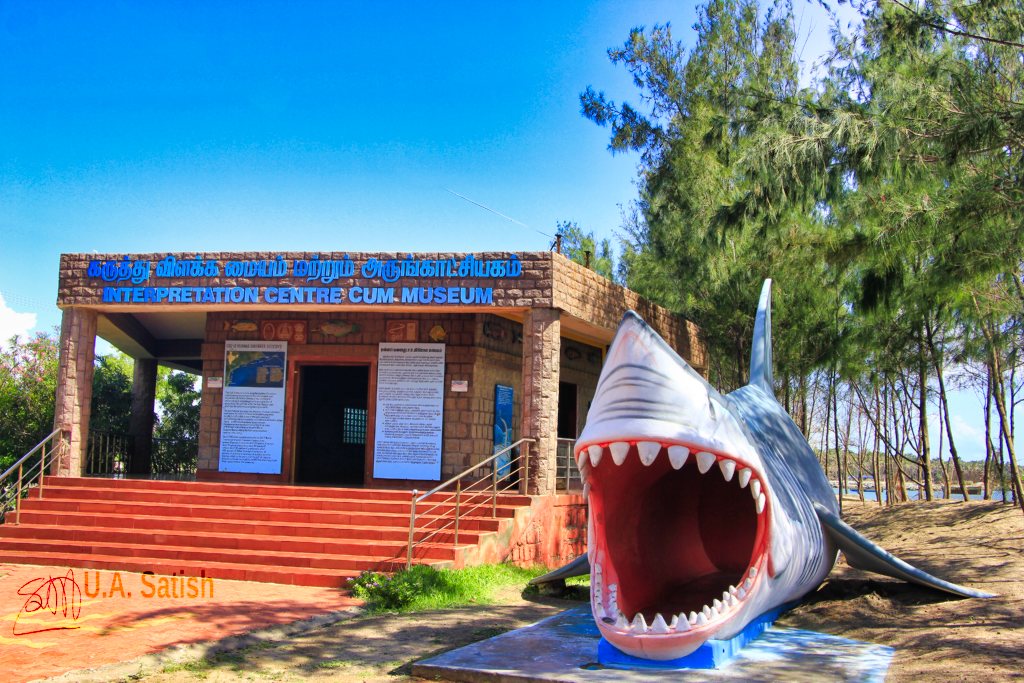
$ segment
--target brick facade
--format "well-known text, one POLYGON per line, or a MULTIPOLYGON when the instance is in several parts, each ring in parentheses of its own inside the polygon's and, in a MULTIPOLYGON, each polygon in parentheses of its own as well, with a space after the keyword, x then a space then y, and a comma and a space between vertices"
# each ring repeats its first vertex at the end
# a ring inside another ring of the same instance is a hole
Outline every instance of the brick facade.
MULTIPOLYGON (((555 470, 560 381, 574 384, 577 392, 575 424, 581 428, 597 382, 604 351, 626 309, 635 309, 699 371, 707 365, 693 325, 556 253, 485 253, 468 256, 479 262, 518 262, 522 272, 516 277, 363 277, 362 266, 372 260, 406 260, 404 253, 287 252, 281 253, 241 253, 171 254, 177 261, 217 262, 221 274, 209 277, 157 277, 155 267, 167 254, 131 255, 131 262, 150 262, 150 273, 139 282, 89 273, 90 263, 119 262, 123 255, 63 254, 61 258, 58 304, 64 311, 56 425, 66 430, 70 448, 61 462, 61 472, 79 473, 88 425, 94 346, 98 316, 129 318, 141 314, 201 313, 206 317, 202 340, 195 340, 195 364, 201 364, 204 383, 200 420, 199 470, 209 478, 279 482, 293 481, 297 417, 295 384, 299 365, 360 364, 370 368, 368 441, 364 482, 369 486, 424 487, 432 483, 372 479, 372 444, 378 343, 386 341, 388 323, 407 320, 415 329, 414 341, 430 343, 432 328, 444 330, 445 363, 441 477, 442 481, 487 457, 492 450, 495 384, 514 387, 514 423, 520 426, 515 438, 531 437, 530 493, 547 494, 556 491, 555 470), (209 386, 209 377, 223 377, 226 340, 258 340, 262 323, 277 320, 302 321, 308 329, 305 343, 289 342, 282 475, 233 475, 218 473, 222 388, 209 386), (161 288, 258 288, 260 299, 252 303, 146 301, 161 288), (396 292, 404 288, 449 288, 489 291, 487 303, 404 304, 396 292), (355 265, 355 275, 324 282, 294 275, 296 262, 315 259, 322 261, 349 258, 355 265), (339 289, 337 302, 268 304, 268 288, 313 287, 339 289), (280 262, 286 273, 279 277, 227 277, 227 263, 244 261, 280 262), (355 300, 356 289, 392 290, 392 303, 367 304, 355 300), (341 321, 359 328, 341 337, 323 333, 322 324, 341 321), (117 298, 104 300, 104 287, 123 288, 117 298), (467 382, 467 392, 453 392, 452 381, 467 382)), ((465 263, 466 254, 415 254, 416 259, 465 263)), ((151 338, 147 338, 151 348, 163 348, 151 338)))

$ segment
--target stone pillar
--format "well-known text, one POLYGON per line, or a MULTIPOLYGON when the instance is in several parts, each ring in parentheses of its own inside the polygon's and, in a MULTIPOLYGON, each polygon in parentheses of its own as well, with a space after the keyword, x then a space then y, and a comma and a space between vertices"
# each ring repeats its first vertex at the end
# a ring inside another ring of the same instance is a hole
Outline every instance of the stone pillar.
POLYGON ((145 475, 151 474, 155 395, 157 375, 157 359, 137 358, 134 361, 134 368, 131 399, 131 410, 129 426, 129 433, 133 441, 133 450, 130 470, 130 474, 145 475))
POLYGON ((530 450, 528 493, 544 496, 555 492, 557 459, 557 436, 558 390, 560 366, 560 313, 558 309, 535 308, 528 311, 523 326, 523 400, 520 430, 523 438, 534 438, 536 442, 530 450))
POLYGON ((60 454, 51 467, 51 473, 63 476, 82 476, 84 459, 87 446, 94 370, 95 346, 98 316, 95 310, 72 307, 64 310, 62 317, 55 411, 54 428, 62 430, 62 445, 60 454))

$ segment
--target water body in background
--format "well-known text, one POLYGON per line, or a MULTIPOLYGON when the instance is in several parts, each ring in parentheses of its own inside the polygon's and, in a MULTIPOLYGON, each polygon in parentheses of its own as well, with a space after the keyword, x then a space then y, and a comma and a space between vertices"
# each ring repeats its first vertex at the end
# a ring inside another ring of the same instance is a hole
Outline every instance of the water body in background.
MULTIPOLYGON (((913 500, 923 499, 923 491, 911 489, 907 491, 908 499, 913 500)), ((877 501, 876 490, 866 488, 864 498, 869 501, 877 501)), ((997 501, 1003 501, 1002 490, 994 490, 992 496, 992 500, 997 501)), ((858 496, 858 492, 856 488, 851 488, 844 493, 849 496, 858 496)), ((972 494, 968 496, 970 500, 983 500, 982 494, 972 494)), ((935 493, 936 499, 945 499, 940 488, 936 488, 935 493)), ((962 500, 961 493, 954 493, 951 500, 958 501, 962 500)), ((1012 491, 1007 491, 1008 500, 1013 501, 1013 496, 1012 491)), ((838 495, 838 487, 832 487, 834 494, 838 495)))

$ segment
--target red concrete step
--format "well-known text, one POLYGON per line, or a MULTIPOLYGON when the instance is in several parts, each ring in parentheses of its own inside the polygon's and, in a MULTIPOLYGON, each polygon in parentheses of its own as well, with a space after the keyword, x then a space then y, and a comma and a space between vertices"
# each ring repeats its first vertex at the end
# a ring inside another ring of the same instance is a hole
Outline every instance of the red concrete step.
MULTIPOLYGON (((393 565, 400 554, 398 548, 367 546, 361 555, 343 555, 288 552, 269 550, 248 550, 126 543, 98 543, 91 541, 62 540, 60 544, 60 552, 68 552, 82 558, 95 555, 167 561, 185 561, 193 563, 228 563, 285 567, 300 569, 311 568, 355 572, 387 565, 393 565)), ((41 539, 18 539, 6 538, 0 546, 4 552, 38 554, 52 551, 54 543, 41 539)), ((453 561, 458 548, 451 545, 426 545, 416 549, 416 558, 423 560, 453 561)))
POLYGON ((326 498, 355 498, 385 500, 406 501, 411 500, 411 490, 283 485, 253 484, 237 484, 233 483, 138 479, 116 479, 101 477, 61 477, 47 476, 44 483, 45 487, 56 486, 87 488, 104 488, 126 490, 172 491, 183 492, 212 493, 233 493, 243 495, 290 496, 326 498))
MULTIPOLYGON (((411 498, 411 490, 282 485, 244 484, 163 480, 131 479, 112 479, 96 477, 57 477, 47 476, 45 483, 46 487, 53 486, 131 490, 171 491, 227 494, 253 496, 298 497, 336 499, 358 499, 409 502, 411 498)), ((498 496, 499 505, 522 506, 531 504, 531 497, 512 493, 503 493, 498 496)), ((435 494, 435 499, 445 494, 435 494)))
MULTIPOLYGON (((30 540, 36 543, 69 545, 85 543, 95 546, 110 544, 129 546, 168 546, 213 549, 224 551, 273 551, 310 554, 345 555, 384 559, 405 554, 408 542, 404 539, 379 540, 341 539, 330 537, 300 536, 281 537, 272 535, 197 533, 189 531, 156 530, 144 531, 125 529, 80 526, 76 527, 52 526, 23 523, 4 527, 0 533, 0 549, 25 548, 16 541, 30 540)), ((430 543, 424 544, 424 558, 450 560, 454 551, 453 534, 431 538, 430 543)), ((460 533, 460 546, 475 545, 479 540, 479 534, 460 533)), ((425 538, 425 532, 417 534, 418 539, 425 538)))
MULTIPOLYGON (((308 535, 313 536, 325 535, 331 538, 399 541, 406 542, 408 537, 408 521, 402 526, 325 525, 315 524, 296 525, 289 522, 255 522, 243 520, 222 520, 166 516, 138 516, 127 519, 89 513, 56 511, 45 509, 23 510, 21 514, 22 524, 39 526, 107 528, 159 532, 178 532, 204 535, 214 533, 236 535, 240 534, 265 535, 283 538, 308 535)), ((507 520, 471 520, 460 520, 460 542, 466 534, 468 542, 474 542, 482 534, 495 531, 507 524, 507 520)), ((17 529, 15 525, 0 525, 0 538, 5 534, 5 529, 17 529)), ((437 542, 455 540, 452 533, 450 539, 441 531, 437 542)), ((417 532, 418 539, 426 532, 417 532)))
MULTIPOLYGON (((277 509, 323 511, 354 511, 410 514, 410 505, 408 501, 379 500, 356 498, 317 498, 302 496, 264 496, 209 492, 204 493, 129 489, 69 487, 54 485, 45 488, 45 499, 71 500, 114 501, 121 503, 154 503, 184 505, 202 504, 206 506, 245 507, 251 509, 277 509)), ((471 498, 467 497, 459 502, 460 509, 485 508, 489 514, 492 507, 489 498, 478 496, 471 498)), ((447 501, 439 503, 424 503, 421 508, 434 510, 435 514, 447 513, 455 509, 456 503, 447 501)), ((514 517, 515 506, 498 505, 495 511, 498 517, 514 517)))
MULTIPOLYGON (((349 511, 293 510, 274 508, 233 507, 200 505, 183 506, 179 504, 161 503, 140 503, 100 500, 46 498, 42 500, 31 498, 24 501, 22 510, 45 510, 57 512, 81 512, 114 516, 124 519, 150 515, 216 519, 247 520, 253 523, 266 522, 287 522, 303 524, 376 525, 408 528, 409 513, 349 511)), ((478 524, 467 528, 497 528, 497 520, 487 517, 466 517, 467 524, 478 524)))
MULTIPOLYGON (((405 566, 411 491, 194 482, 47 477, 44 498, 34 495, 24 501, 20 525, 0 524, 0 562, 10 562, 186 575, 249 580, 343 587, 346 580, 364 570, 392 571, 405 566)), ((414 563, 457 567, 495 557, 495 549, 506 543, 518 511, 530 504, 531 498, 515 495, 497 497, 497 517, 492 517, 492 498, 467 496, 462 499, 459 544, 454 544, 454 530, 450 527, 430 536, 423 526, 449 526, 454 505, 442 493, 419 507, 414 563)))

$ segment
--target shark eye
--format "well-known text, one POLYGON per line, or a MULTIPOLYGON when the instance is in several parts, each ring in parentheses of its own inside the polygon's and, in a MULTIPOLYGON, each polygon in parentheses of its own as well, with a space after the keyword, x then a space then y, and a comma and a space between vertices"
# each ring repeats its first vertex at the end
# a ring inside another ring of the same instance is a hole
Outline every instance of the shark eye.
POLYGON ((717 418, 713 400, 709 396, 709 414, 712 420, 716 420, 717 418))

